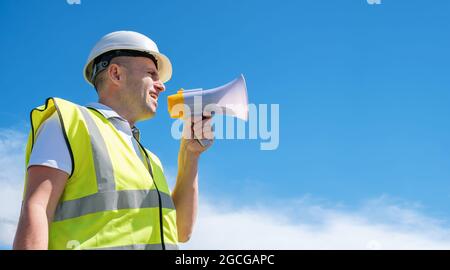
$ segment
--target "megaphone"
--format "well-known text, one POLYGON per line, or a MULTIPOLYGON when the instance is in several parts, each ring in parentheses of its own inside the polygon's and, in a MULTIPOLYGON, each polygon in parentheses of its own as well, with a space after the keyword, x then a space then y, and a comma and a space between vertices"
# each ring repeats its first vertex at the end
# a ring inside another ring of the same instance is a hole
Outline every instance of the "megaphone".
MULTIPOLYGON (((205 90, 201 88, 188 90, 181 89, 175 94, 168 97, 168 109, 171 118, 179 118, 195 116, 200 116, 207 112, 212 112, 215 114, 223 114, 233 116, 246 121, 248 120, 248 104, 247 89, 244 77, 242 73, 239 77, 224 85, 219 87, 205 90)), ((203 145, 208 140, 199 140, 199 143, 203 145)))

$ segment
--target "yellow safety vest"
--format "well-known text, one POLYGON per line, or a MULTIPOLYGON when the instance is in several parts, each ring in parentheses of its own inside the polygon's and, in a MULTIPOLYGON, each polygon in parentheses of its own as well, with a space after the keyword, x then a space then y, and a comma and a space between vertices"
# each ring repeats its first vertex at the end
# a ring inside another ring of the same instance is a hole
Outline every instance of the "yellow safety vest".
POLYGON ((178 249, 177 242, 176 213, 161 163, 155 155, 140 145, 141 153, 147 162, 142 161, 132 148, 125 142, 116 129, 103 115, 94 109, 81 106, 59 98, 48 98, 45 104, 36 108, 31 111, 31 130, 26 150, 26 162, 27 166, 39 126, 56 111, 59 117, 64 135, 72 160, 72 170, 54 215, 54 219, 49 226, 49 249, 149 249, 153 250, 166 249, 178 249))

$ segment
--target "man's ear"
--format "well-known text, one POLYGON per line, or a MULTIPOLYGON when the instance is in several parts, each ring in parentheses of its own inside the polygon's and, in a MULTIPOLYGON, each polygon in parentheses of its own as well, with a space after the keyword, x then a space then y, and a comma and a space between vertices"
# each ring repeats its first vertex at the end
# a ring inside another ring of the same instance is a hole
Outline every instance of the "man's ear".
POLYGON ((108 71, 108 76, 113 84, 119 86, 122 82, 124 78, 124 72, 123 68, 116 64, 110 64, 107 71, 108 71))

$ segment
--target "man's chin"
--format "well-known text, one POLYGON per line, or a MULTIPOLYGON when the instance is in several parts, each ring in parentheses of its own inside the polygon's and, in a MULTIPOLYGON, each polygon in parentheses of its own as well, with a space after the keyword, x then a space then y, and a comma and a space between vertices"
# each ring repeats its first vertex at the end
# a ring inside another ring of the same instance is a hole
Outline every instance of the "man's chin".
POLYGON ((138 120, 136 121, 141 121, 148 120, 152 118, 156 115, 156 110, 153 110, 149 108, 147 108, 147 110, 141 114, 138 120))
POLYGON ((156 114, 156 108, 152 109, 154 108, 150 108, 146 111, 145 116, 145 120, 153 118, 156 114))

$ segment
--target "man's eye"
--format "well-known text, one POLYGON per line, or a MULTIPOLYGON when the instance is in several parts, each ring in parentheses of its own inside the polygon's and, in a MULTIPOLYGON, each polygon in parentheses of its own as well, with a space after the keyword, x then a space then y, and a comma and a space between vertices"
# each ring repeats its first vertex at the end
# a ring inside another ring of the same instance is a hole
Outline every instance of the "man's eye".
POLYGON ((158 80, 159 78, 158 73, 156 72, 148 72, 148 74, 150 74, 153 80, 158 80))

